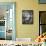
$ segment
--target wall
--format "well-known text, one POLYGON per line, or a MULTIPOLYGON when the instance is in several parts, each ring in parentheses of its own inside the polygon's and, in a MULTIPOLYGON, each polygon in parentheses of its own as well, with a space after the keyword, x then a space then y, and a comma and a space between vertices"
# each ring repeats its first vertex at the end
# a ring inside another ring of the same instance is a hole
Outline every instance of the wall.
POLYGON ((20 38, 26 38, 24 37, 29 38, 36 38, 38 35, 39 29, 38 25, 39 27, 38 22, 39 19, 38 16, 39 18, 38 13, 38 3, 37 5, 38 1, 36 0, 20 0, 16 2, 17 8, 16 6, 17 10, 17 15, 16 16, 17 24, 16 22, 17 26, 16 31, 17 29, 16 33, 17 31, 17 37, 20 38), (23 9, 33 10, 33 14, 34 12, 33 17, 33 24, 27 25, 23 25, 22 22, 22 10, 25 10, 23 9))
POLYGON ((36 38, 38 36, 39 32, 39 10, 46 10, 46 5, 42 5, 38 4, 38 0, 2 0, 4 1, 0 1, 1 2, 16 2, 16 37, 19 38, 26 38, 24 37, 29 38, 36 38), (24 10, 28 9, 26 10, 33 10, 33 24, 27 25, 23 25, 22 22, 22 10, 26 9, 24 10))

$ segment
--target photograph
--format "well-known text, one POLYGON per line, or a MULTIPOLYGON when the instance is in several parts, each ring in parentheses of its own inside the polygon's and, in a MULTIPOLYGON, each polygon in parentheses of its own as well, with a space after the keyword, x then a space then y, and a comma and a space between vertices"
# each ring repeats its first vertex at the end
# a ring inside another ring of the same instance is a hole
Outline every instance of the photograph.
POLYGON ((22 10, 22 24, 33 24, 33 10, 22 10))

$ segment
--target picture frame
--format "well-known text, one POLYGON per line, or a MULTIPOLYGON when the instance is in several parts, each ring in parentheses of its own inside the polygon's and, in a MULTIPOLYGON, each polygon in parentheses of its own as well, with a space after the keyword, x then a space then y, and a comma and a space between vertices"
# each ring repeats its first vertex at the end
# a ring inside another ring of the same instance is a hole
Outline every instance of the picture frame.
POLYGON ((39 4, 46 4, 46 0, 39 0, 39 2, 38 0, 39 4))
POLYGON ((22 24, 33 24, 33 10, 22 10, 22 24))

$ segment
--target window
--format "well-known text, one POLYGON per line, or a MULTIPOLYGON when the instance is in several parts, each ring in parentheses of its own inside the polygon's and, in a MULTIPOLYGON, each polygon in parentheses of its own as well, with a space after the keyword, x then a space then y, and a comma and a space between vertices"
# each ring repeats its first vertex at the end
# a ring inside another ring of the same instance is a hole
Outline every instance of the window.
POLYGON ((42 4, 46 4, 46 0, 39 0, 39 3, 42 4))
POLYGON ((40 32, 39 30, 39 35, 45 32, 46 32, 46 11, 40 11, 39 14, 39 26, 40 32))
POLYGON ((15 40, 15 3, 13 2, 9 3, 11 2, 7 3, 9 2, 2 2, 4 3, 0 3, 0 40, 15 40))

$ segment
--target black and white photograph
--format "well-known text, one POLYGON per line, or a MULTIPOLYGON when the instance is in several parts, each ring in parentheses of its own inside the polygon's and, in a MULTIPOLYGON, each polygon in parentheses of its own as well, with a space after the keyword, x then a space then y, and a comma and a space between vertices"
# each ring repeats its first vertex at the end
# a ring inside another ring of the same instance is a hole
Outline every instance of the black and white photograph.
POLYGON ((22 24, 33 24, 33 10, 23 10, 22 13, 22 24))

